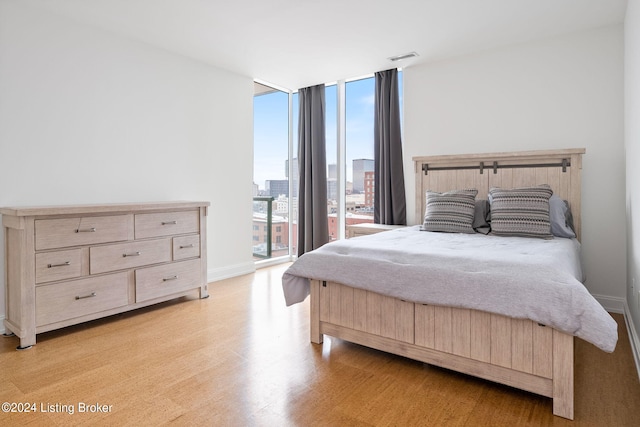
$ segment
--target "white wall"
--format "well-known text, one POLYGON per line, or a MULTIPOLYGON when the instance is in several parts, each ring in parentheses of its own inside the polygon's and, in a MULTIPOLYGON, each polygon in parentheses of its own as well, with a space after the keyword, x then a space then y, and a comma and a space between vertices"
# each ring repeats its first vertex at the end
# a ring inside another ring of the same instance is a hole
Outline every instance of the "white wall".
MULTIPOLYGON (((640 0, 629 0, 627 10, 625 22, 625 127, 627 218, 628 237, 627 242, 627 261, 628 265, 627 302, 634 325, 636 334, 640 333, 640 169, 637 165, 640 165, 640 0), (632 288, 634 278, 636 285, 632 288)), ((640 347, 635 349, 640 353, 640 347)))
MULTIPOLYGON (((408 195, 415 191, 411 156, 586 147, 583 165, 583 255, 587 278, 586 286, 592 293, 609 298, 621 311, 625 295, 626 269, 625 248, 625 171, 623 132, 623 26, 618 25, 471 55, 448 61, 406 68, 404 72, 404 117, 405 170, 408 195)), ((415 209, 412 202, 407 208, 413 223, 421 222, 413 218, 415 209)))
MULTIPOLYGON (((208 221, 208 264, 211 280, 232 272, 253 269, 251 254, 251 215, 252 167, 253 127, 252 108, 253 83, 251 78, 237 75, 179 56, 22 5, 18 2, 1 2, 0 7, 0 206, 181 200, 205 200, 211 202, 208 221)), ((0 266, 0 320, 4 315, 4 266, 0 266)))

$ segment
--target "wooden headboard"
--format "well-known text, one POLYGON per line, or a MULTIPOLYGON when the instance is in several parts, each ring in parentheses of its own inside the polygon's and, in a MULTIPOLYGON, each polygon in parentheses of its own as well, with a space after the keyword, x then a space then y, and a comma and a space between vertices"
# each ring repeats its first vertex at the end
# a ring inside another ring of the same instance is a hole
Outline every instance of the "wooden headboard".
POLYGON ((478 190, 477 199, 486 199, 491 187, 513 188, 543 184, 548 184, 559 197, 568 201, 573 215, 574 226, 578 240, 581 240, 581 179, 582 157, 586 149, 573 149, 455 155, 425 156, 414 157, 416 193, 416 220, 420 221, 424 216, 426 204, 426 191, 444 192, 457 189, 474 188, 478 190))

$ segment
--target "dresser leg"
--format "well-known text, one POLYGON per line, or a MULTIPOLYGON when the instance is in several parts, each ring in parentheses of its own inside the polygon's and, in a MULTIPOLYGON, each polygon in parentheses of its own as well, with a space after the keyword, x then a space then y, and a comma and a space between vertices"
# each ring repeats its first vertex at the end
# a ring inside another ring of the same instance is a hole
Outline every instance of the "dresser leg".
MULTIPOLYGON (((28 349, 32 347, 32 344, 26 345, 25 346, 22 339, 20 339, 20 345, 15 348, 18 350, 24 350, 28 349)), ((6 338, 13 337, 17 336, 14 334, 16 333, 10 332, 6 333, 3 333, 2 336, 6 338)))
POLYGON ((209 297, 208 290, 208 286, 204 285, 205 286, 201 286, 200 289, 199 293, 200 295, 200 299, 205 299, 209 297))
POLYGON ((30 349, 34 344, 35 346, 36 340, 35 335, 31 336, 33 337, 21 337, 20 340, 20 345, 15 348, 18 350, 25 350, 30 349))

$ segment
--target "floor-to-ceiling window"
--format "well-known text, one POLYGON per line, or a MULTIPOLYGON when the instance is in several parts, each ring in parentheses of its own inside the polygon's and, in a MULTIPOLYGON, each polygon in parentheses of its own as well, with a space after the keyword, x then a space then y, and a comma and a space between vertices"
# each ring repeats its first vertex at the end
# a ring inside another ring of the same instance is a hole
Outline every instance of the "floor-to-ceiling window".
MULTIPOLYGON (((296 253, 297 232, 298 122, 298 95, 256 83, 254 102, 254 175, 253 254, 256 261, 281 257, 287 257, 296 253)), ((330 240, 335 240, 345 235, 344 225, 373 221, 373 200, 375 192, 373 181, 374 141, 373 137, 374 121, 375 78, 369 77, 326 85, 325 100, 327 179, 327 205, 330 240), (342 95, 345 108, 339 109, 342 95), (344 141, 338 136, 344 134, 344 141)), ((402 98, 402 73, 399 74, 400 95, 402 98)))
POLYGON ((293 188, 290 182, 291 175, 297 175, 297 164, 290 164, 290 94, 255 82, 254 109, 254 134, 253 225, 253 256, 256 261, 286 256, 290 255, 290 243, 295 241, 291 218, 292 214, 292 207, 297 189, 293 188))
MULTIPOLYGON (((346 130, 345 153, 346 181, 344 222, 345 226, 352 224, 374 222, 374 197, 375 193, 374 180, 374 117, 375 95, 375 78, 373 76, 345 82, 345 126, 346 130)), ((398 72, 398 76, 400 97, 402 97, 402 73, 398 72)), ((402 107, 402 98, 399 103, 402 107)))
POLYGON ((375 81, 372 77, 347 82, 345 86, 346 142, 345 146, 346 172, 345 214, 345 225, 361 223, 373 223, 373 198, 375 190, 373 185, 374 169, 374 103, 375 81))

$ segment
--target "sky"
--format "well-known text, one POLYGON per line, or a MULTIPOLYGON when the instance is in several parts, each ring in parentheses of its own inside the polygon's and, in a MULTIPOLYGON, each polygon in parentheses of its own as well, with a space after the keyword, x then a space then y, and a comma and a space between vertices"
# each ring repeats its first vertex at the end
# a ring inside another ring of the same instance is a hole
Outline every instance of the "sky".
MULTIPOLYGON (((285 170, 285 162, 288 156, 288 95, 282 91, 254 97, 254 183, 264 190, 266 180, 286 179, 285 170)), ((373 159, 374 144, 373 137, 374 105, 375 79, 371 77, 346 83, 346 139, 347 181, 351 181, 352 177, 351 165, 353 160, 362 158, 373 159)), ((327 148, 326 155, 328 164, 336 164, 337 155, 337 86, 326 86, 325 99, 326 140, 327 148)), ((297 152, 298 98, 297 92, 293 97, 293 111, 294 158, 297 152)), ((402 97, 402 73, 399 73, 400 93, 402 97)))

